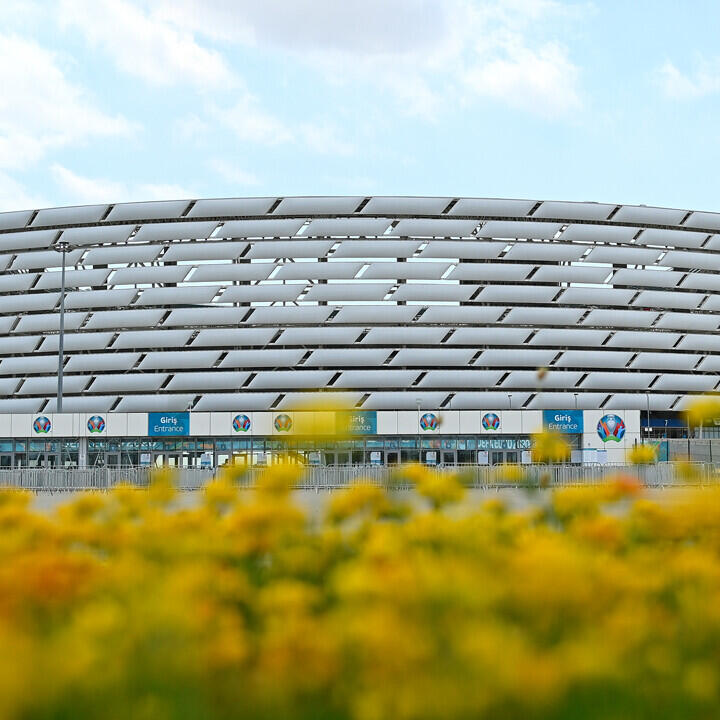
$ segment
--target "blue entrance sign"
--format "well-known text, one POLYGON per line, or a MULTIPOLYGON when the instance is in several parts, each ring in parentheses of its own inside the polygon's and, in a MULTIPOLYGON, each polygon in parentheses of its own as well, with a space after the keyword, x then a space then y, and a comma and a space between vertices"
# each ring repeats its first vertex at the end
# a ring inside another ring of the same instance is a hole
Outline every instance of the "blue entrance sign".
POLYGON ((190 421, 188 412, 162 413, 152 412, 148 414, 148 436, 172 436, 179 437, 189 435, 189 431, 190 421))
POLYGON ((349 413, 348 427, 349 433, 353 435, 373 435, 377 434, 377 411, 357 411, 349 413))
POLYGON ((552 410, 543 410, 543 425, 548 431, 569 434, 580 434, 584 432, 583 417, 583 411, 579 410, 568 411, 552 410))

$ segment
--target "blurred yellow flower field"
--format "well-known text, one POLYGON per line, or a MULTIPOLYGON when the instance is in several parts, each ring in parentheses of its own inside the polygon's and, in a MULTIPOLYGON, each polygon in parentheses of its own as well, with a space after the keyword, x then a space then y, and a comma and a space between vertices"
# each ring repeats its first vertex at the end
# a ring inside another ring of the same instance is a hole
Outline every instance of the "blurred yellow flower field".
POLYGON ((649 502, 634 477, 619 477, 604 485, 559 489, 521 511, 511 511, 498 500, 472 505, 460 478, 431 474, 418 465, 403 471, 419 496, 408 504, 391 490, 363 483, 329 495, 324 519, 309 518, 291 500, 298 467, 280 464, 267 470, 256 490, 236 491, 232 468, 206 488, 201 501, 189 509, 174 505, 172 473, 161 471, 149 491, 121 487, 111 492, 79 495, 50 515, 33 512, 29 495, 17 492, 0 493, 0 717, 9 719, 99 719, 272 718, 394 720, 445 718, 550 719, 711 718, 720 716, 720 491, 686 491, 676 503, 649 502))

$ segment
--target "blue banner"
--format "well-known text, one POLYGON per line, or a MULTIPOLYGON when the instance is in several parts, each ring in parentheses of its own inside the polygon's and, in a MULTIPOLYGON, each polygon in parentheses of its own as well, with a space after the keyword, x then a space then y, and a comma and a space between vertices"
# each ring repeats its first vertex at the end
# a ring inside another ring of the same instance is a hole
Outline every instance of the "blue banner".
POLYGON ((190 425, 189 412, 161 413, 152 412, 148 414, 148 436, 154 437, 161 436, 172 436, 179 437, 189 435, 190 425))
POLYGON ((569 434, 580 434, 584 432, 583 411, 579 410, 566 410, 562 411, 558 410, 543 410, 543 425, 548 431, 569 434))
POLYGON ((348 423, 349 433, 353 435, 373 435, 377 434, 377 411, 355 411, 350 413, 348 423))

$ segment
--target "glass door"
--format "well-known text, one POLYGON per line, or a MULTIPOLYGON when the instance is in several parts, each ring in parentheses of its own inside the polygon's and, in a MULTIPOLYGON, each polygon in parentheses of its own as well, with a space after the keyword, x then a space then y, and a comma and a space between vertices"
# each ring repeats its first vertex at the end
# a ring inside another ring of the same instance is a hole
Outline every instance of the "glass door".
POLYGON ((504 451, 490 451, 490 465, 498 465, 504 462, 504 451))

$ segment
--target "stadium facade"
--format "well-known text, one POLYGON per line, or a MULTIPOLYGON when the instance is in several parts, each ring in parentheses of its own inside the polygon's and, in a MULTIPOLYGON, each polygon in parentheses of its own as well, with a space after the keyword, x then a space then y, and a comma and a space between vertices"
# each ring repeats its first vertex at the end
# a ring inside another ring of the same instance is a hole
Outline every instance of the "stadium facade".
POLYGON ((219 463, 233 454, 257 460, 288 446, 317 462, 317 449, 305 437, 327 412, 328 400, 353 409, 353 437, 324 452, 319 461, 388 463, 421 457, 426 462, 493 462, 526 460, 530 434, 547 425, 565 433, 580 457, 614 461, 643 435, 687 433, 680 413, 689 396, 717 390, 720 366, 720 214, 679 209, 594 203, 436 197, 357 197, 210 199, 83 206, 0 213, 0 465, 168 462, 182 464, 219 463), (63 246, 66 250, 63 414, 56 412, 63 246))

